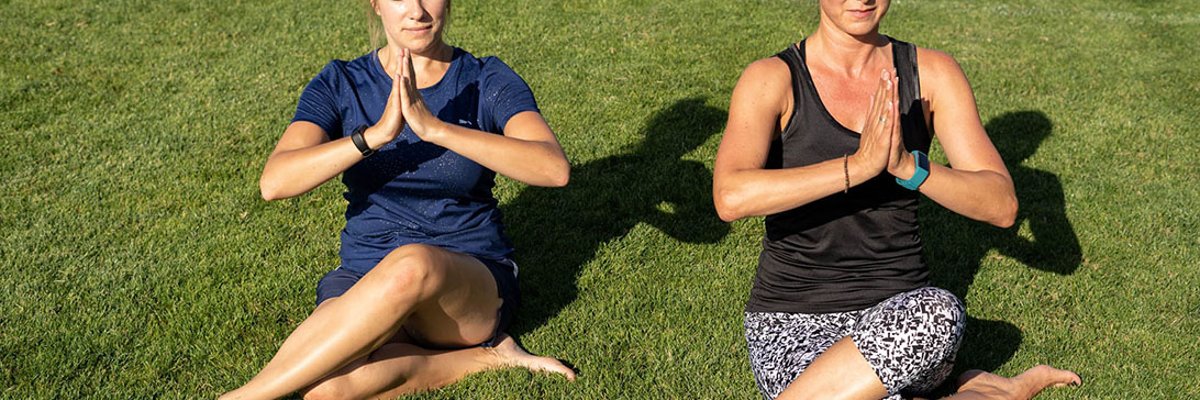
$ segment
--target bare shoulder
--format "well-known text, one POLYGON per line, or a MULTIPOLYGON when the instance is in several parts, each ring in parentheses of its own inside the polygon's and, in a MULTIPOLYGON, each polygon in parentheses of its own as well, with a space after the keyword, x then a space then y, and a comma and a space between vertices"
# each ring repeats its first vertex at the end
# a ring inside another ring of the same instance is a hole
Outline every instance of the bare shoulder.
POLYGON ((791 72, 786 63, 778 57, 769 57, 754 61, 745 68, 734 90, 733 103, 730 107, 735 107, 739 105, 752 107, 761 111, 772 109, 776 112, 781 112, 790 106, 791 92, 791 72))
POLYGON ((931 79, 945 78, 948 75, 962 75, 962 71, 957 61, 948 53, 938 50, 918 47, 917 53, 918 67, 923 79, 928 74, 931 79))
POLYGON ((739 85, 746 84, 754 87, 777 86, 788 88, 791 80, 789 67, 782 59, 773 56, 754 61, 745 68, 739 81, 739 85))
POLYGON ((939 97, 947 97, 959 101, 965 96, 973 96, 966 75, 958 62, 949 54, 938 50, 923 48, 918 48, 917 55, 921 86, 921 92, 936 106, 939 97))

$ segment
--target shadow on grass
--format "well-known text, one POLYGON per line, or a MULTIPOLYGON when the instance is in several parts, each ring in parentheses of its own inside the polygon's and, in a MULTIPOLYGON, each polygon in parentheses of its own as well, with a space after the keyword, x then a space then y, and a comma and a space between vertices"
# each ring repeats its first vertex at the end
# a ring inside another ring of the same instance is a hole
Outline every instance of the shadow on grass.
MULTIPOLYGON (((1020 165, 1033 154, 1053 129, 1053 123, 1040 111, 1020 111, 1002 115, 988 122, 986 128, 1012 175, 1020 206, 1014 228, 1002 229, 966 219, 927 200, 921 208, 922 232, 927 260, 931 268, 934 285, 948 289, 969 303, 967 295, 984 258, 990 250, 996 249, 1000 255, 1013 258, 1030 267, 1061 275, 1071 275, 1081 263, 1081 248, 1074 230, 1065 213, 1065 198, 1059 178, 1053 173, 1020 165), (1027 223, 1032 239, 1018 235, 1018 229, 1027 223)), ((966 338, 959 352, 955 376, 966 369, 975 368, 991 371, 1006 363, 1014 355, 1022 340, 1022 331, 1012 323, 979 319, 968 316, 966 338)))
POLYGON ((722 239, 731 228, 716 217, 711 200, 711 173, 705 165, 696 161, 681 160, 682 156, 700 146, 723 126, 725 114, 722 110, 705 105, 703 98, 688 98, 656 112, 646 124, 644 140, 623 153, 573 166, 570 184, 563 188, 527 188, 503 209, 509 233, 517 250, 515 258, 520 266, 522 307, 510 333, 516 337, 543 325, 578 297, 576 283, 581 267, 594 258, 599 246, 623 237, 638 223, 647 223, 680 241, 692 243, 713 243, 722 239))

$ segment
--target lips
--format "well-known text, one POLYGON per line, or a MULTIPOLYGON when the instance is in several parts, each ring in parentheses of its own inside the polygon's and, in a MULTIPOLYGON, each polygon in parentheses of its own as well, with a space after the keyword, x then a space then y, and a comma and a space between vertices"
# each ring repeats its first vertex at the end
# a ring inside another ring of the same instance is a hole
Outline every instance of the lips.
POLYGON ((847 10, 847 14, 857 19, 865 19, 871 17, 876 9, 872 9, 860 10, 847 10))

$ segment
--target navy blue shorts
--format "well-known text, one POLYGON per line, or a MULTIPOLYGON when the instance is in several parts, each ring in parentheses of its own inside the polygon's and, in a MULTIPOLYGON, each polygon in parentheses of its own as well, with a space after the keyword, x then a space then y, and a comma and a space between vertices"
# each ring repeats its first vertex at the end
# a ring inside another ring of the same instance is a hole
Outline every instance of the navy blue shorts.
MULTIPOLYGON (((495 260, 476 257, 482 264, 486 266, 496 282, 499 295, 503 301, 497 316, 497 324, 491 338, 479 345, 486 347, 493 347, 499 344, 500 336, 509 326, 514 318, 520 302, 520 295, 517 277, 517 265, 509 259, 495 260)), ((316 291, 317 297, 316 301, 318 306, 327 299, 341 296, 366 274, 360 273, 339 267, 323 276, 318 283, 316 291)))

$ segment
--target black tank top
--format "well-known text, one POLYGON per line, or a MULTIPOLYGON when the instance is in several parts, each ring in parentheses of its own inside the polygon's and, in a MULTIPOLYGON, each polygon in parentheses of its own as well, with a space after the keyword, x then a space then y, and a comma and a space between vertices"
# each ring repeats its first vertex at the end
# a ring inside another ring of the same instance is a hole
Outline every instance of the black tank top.
MULTIPOLYGON (((899 186, 885 170, 878 176, 843 193, 837 193, 794 209, 767 216, 765 220, 766 230, 754 284, 746 311, 817 313, 840 312, 864 309, 896 294, 928 285, 928 272, 922 256, 922 244, 918 229, 918 193, 899 186)), ((771 143, 766 169, 779 169, 809 165, 853 154, 859 146, 859 134, 843 126, 831 116, 819 98, 805 63, 805 45, 801 43, 777 54, 791 70, 794 112, 780 136, 771 143)), ((915 45, 889 38, 898 75, 902 134, 907 149, 928 152, 931 140, 925 121, 920 97, 915 45)))

